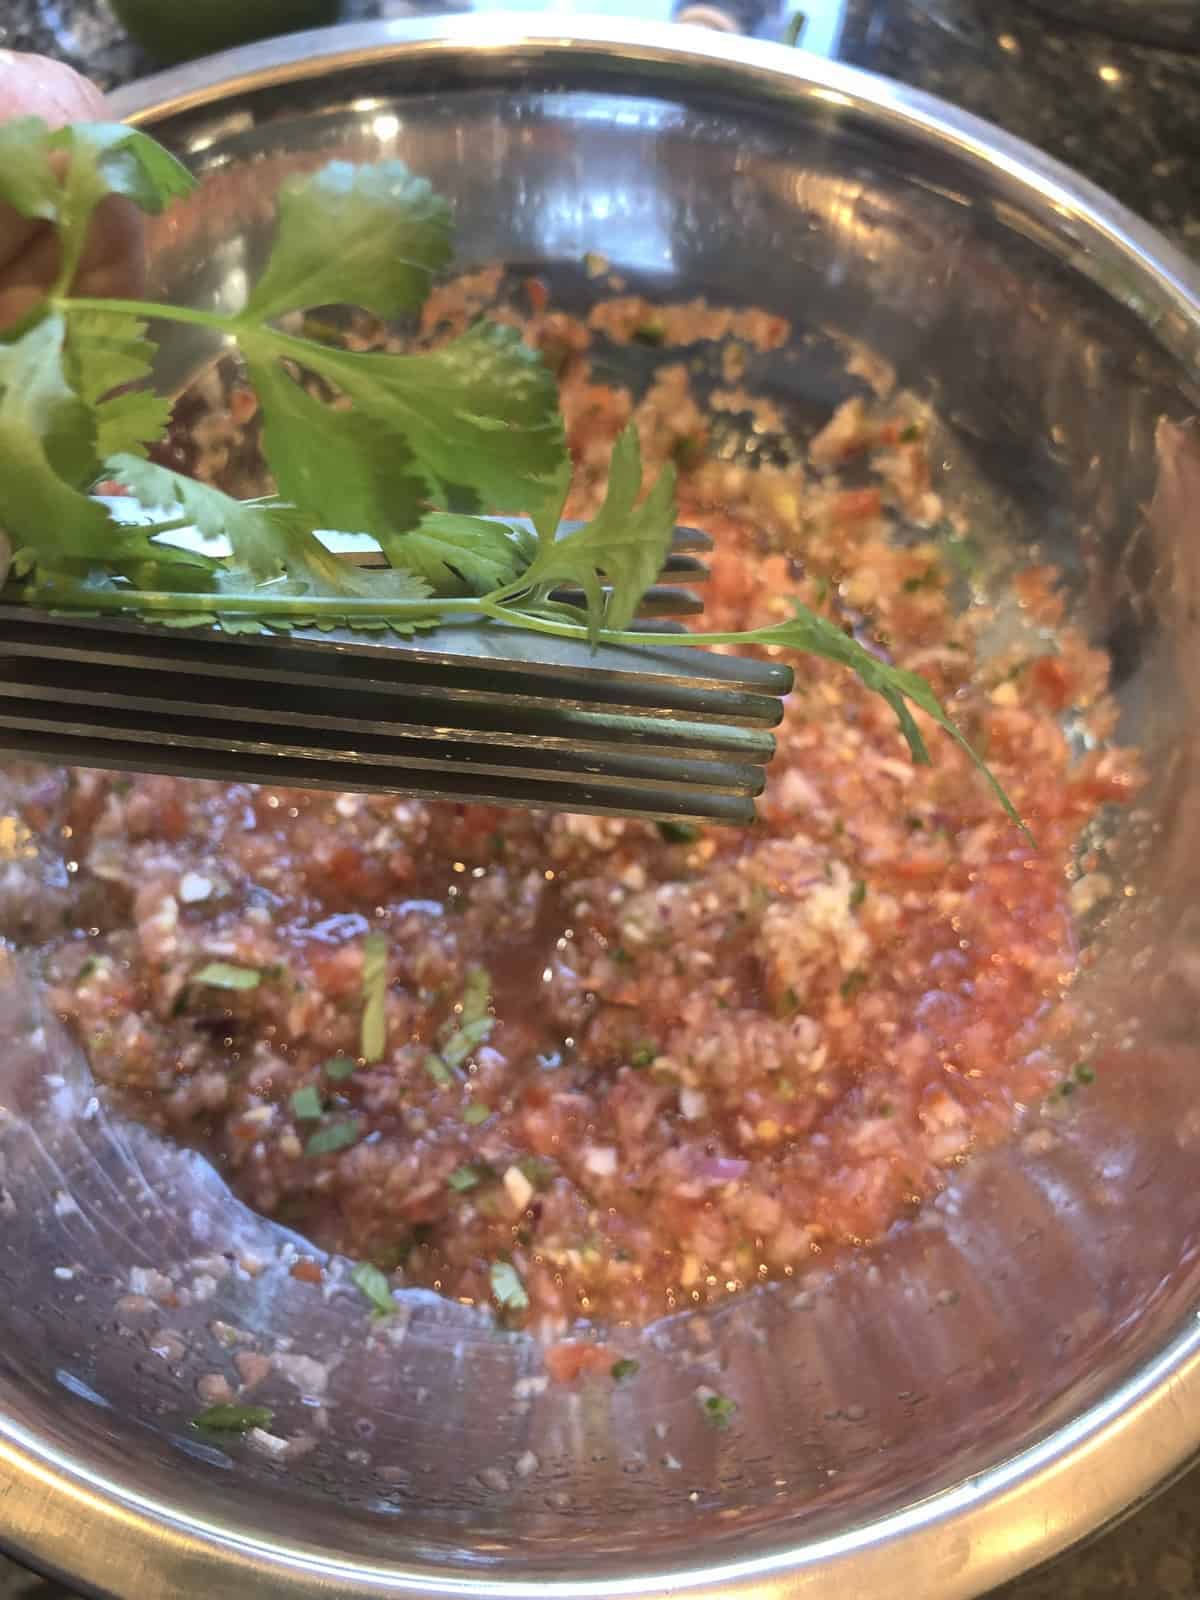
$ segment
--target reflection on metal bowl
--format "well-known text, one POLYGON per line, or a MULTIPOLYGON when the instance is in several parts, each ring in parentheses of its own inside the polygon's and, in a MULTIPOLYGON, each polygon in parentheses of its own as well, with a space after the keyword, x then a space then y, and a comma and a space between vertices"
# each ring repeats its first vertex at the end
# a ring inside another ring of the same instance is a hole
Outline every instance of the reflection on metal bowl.
MULTIPOLYGON (((1081 621, 1113 657, 1126 737, 1142 746, 1152 782, 1116 846, 1117 907, 1096 922, 1078 991, 1106 1045, 1106 1069, 1051 1140, 1020 1139, 971 1161, 926 1214, 838 1270, 662 1324, 645 1335, 639 1383, 596 1395, 544 1386, 536 1352, 476 1311, 417 1294, 384 1338, 365 1340, 359 1308, 291 1279, 280 1233, 237 1206, 211 1168, 105 1116, 16 952, 0 968, 5 1051, 0 1099, 0 1495, 4 1542, 36 1563, 112 1595, 709 1595, 974 1595, 1083 1536, 1174 1472, 1200 1443, 1195 1074, 1200 1063, 1195 781, 1196 557, 1191 518, 1200 288, 1182 260, 1150 230, 1047 159, 921 95, 784 50, 689 31, 490 18, 350 28, 253 47, 127 90, 121 107, 189 155, 205 178, 197 197, 154 237, 158 285, 205 305, 235 300, 262 260, 277 183, 316 152, 395 150, 458 202, 461 259, 553 266, 596 251, 646 287, 764 306, 810 328, 845 330, 881 355, 943 418, 960 482, 1013 552, 1063 564, 1081 621), (317 1363, 285 1368, 323 1417, 310 1454, 286 1464, 187 1430, 216 1325, 289 1336, 317 1363), (734 1428, 707 1428, 694 1395, 714 1377, 740 1404, 734 1428), (115 1308, 144 1287, 151 1312, 131 1325, 115 1308)), ((797 404, 828 405, 801 358, 783 378, 797 404)))

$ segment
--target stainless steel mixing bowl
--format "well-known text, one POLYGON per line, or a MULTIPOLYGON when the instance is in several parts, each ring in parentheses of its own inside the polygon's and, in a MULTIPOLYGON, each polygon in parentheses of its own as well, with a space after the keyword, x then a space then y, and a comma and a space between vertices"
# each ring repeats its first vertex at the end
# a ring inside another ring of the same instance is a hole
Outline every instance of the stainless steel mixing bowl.
MULTIPOLYGON (((1195 692, 1200 682, 1200 547, 1193 434, 1200 292, 1190 268, 1148 228, 1034 150, 923 96, 795 53, 691 32, 495 18, 353 28, 260 46, 129 90, 121 106, 188 154, 205 177, 198 199, 154 235, 157 278, 200 303, 236 302, 261 258, 280 176, 336 151, 398 151, 459 203, 461 260, 536 263, 569 288, 583 253, 600 250, 632 284, 768 306, 795 319, 799 337, 787 359, 751 374, 813 420, 853 386, 827 330, 854 335, 943 416, 948 470, 993 538, 1024 559, 1036 548, 1068 569, 1078 613, 1113 656, 1127 734, 1143 744, 1152 783, 1114 842, 1111 901, 1092 912, 1080 995, 1098 1039, 1096 1084, 1001 1148, 971 1161, 927 1212, 842 1268, 651 1329, 636 1383, 565 1390, 541 1384, 538 1351, 474 1311, 419 1294, 389 1330, 368 1339, 360 1301, 336 1281, 324 1298, 288 1276, 288 1237, 244 1212, 205 1164, 107 1119, 16 953, 2 957, 3 1123, 0 1161, 0 1536, 14 1551, 103 1595, 508 1595, 969 1596, 1089 1533, 1180 1468, 1200 1441, 1199 935, 1195 692), (312 1418, 313 1452, 288 1464, 189 1431, 196 1379, 228 1360, 209 1332, 214 1321, 292 1337, 291 1356, 264 1392, 286 1415, 312 1418), (694 1400, 703 1383, 738 1400, 734 1426, 712 1431, 694 1400)), ((13 904, 20 839, 0 828, 6 928, 53 918, 59 861, 45 858, 43 895, 13 904)))

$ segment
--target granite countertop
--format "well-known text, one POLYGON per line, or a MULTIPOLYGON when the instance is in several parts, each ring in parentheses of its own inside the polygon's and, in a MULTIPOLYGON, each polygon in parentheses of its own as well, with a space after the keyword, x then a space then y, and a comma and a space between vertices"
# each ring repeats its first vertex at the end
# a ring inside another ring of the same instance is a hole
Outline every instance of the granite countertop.
MULTIPOLYGON (((1200 54, 1175 53, 1069 28, 1026 4, 995 0, 848 0, 828 38, 836 57, 918 86, 991 120, 1072 165, 1155 224, 1185 250, 1200 254, 1200 54)), ((1193 1473, 1085 1548, 996 1592, 993 1600, 1194 1600, 1200 1597, 1200 1474, 1193 1473)), ((110 88, 151 68, 122 35, 101 0, 4 0, 0 10, 0 47, 42 51, 69 60, 110 88)), ((68 1600, 67 1591, 24 1574, 0 1559, 0 1600, 68 1600)), ((346 16, 362 18, 466 7, 412 4, 407 0, 346 0, 346 16)), ((629 0, 628 12, 639 13, 638 0, 629 0)))

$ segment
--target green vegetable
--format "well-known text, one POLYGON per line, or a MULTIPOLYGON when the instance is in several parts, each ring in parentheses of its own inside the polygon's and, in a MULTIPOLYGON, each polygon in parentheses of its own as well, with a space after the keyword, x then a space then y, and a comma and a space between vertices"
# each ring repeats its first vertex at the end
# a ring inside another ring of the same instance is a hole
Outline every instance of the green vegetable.
POLYGON ((649 1041, 638 1044, 631 1053, 630 1062, 635 1069, 643 1069, 651 1066, 658 1053, 656 1046, 649 1041))
POLYGON ((472 1126, 477 1126, 487 1121, 491 1113, 490 1108, 478 1101, 470 1103, 464 1110, 462 1116, 464 1122, 472 1126))
POLYGON ((387 939, 382 933, 370 933, 364 939, 362 979, 361 1055, 368 1064, 383 1058, 386 1046, 387 939))
POLYGON ((633 338, 637 343, 650 347, 659 347, 664 344, 666 336, 666 329, 663 323, 658 318, 651 318, 638 326, 633 333, 633 338))
POLYGON ((976 541, 969 536, 960 536, 950 531, 944 541, 943 548, 946 555, 957 568, 962 576, 971 580, 977 575, 982 564, 982 553, 976 541))
POLYGON ((323 1107, 319 1092, 313 1085, 307 1085, 293 1092, 291 1099, 292 1114, 299 1120, 319 1120, 323 1114, 323 1107))
POLYGON ((477 1186, 481 1181, 482 1175, 479 1168, 468 1165, 463 1165, 454 1170, 447 1179, 448 1186, 457 1192, 465 1192, 477 1186))
POLYGON ((738 1408, 735 1402, 727 1397, 719 1394, 714 1394, 705 1397, 702 1403, 702 1410, 707 1421, 716 1428, 723 1429, 728 1427, 738 1408))
POLYGON ((304 1152, 306 1157, 318 1157, 334 1153, 349 1147, 358 1141, 359 1133, 359 1125, 353 1121, 339 1121, 325 1126, 312 1134, 306 1144, 304 1152))
POLYGON ((269 1407, 233 1404, 217 1404, 208 1408, 192 1419, 192 1426, 209 1431, 242 1433, 255 1428, 266 1429, 272 1424, 274 1413, 269 1407))
POLYGON ((351 1274, 351 1280, 373 1307, 376 1315, 387 1316, 393 1314, 396 1308, 388 1279, 378 1267, 368 1262, 361 1262, 355 1266, 351 1274))
POLYGON ((356 1063, 353 1058, 342 1055, 331 1057, 324 1065, 323 1070, 326 1076, 336 1082, 344 1081, 350 1077, 356 1069, 356 1063))
POLYGON ((912 576, 904 580, 902 586, 903 592, 912 593, 928 588, 936 588, 940 574, 935 566, 931 566, 921 574, 912 576))
POLYGON ((426 1069, 440 1087, 447 1087, 453 1080, 454 1074, 490 1036, 494 1026, 494 1018, 490 1015, 491 995, 490 978, 485 968, 473 967, 465 975, 463 997, 457 1009, 457 1018, 443 1028, 439 1051, 426 1057, 426 1069))
MULTIPOLYGON (((355 352, 279 330, 273 319, 339 302, 385 316, 416 312, 451 254, 450 210, 423 182, 394 160, 356 166, 339 160, 285 183, 274 246, 244 309, 236 313, 134 300, 80 298, 68 293, 96 204, 120 192, 153 213, 193 188, 191 176, 145 133, 105 123, 52 132, 36 118, 22 118, 0 129, 0 200, 58 227, 62 270, 47 297, 0 346, 0 522, 16 546, 9 597, 59 611, 133 615, 173 626, 268 632, 303 624, 388 627, 403 634, 451 621, 488 622, 565 637, 657 649, 662 635, 629 629, 670 545, 676 510, 673 467, 645 484, 636 430, 630 426, 615 445, 604 504, 590 523, 558 536, 571 470, 554 377, 513 328, 481 322, 431 353, 355 352), (140 458, 162 436, 166 403, 148 389, 154 354, 146 324, 164 321, 204 328, 240 351, 258 397, 264 452, 278 488, 274 496, 242 503, 140 458), (150 514, 144 527, 118 527, 88 491, 102 477, 116 477, 150 514), (389 565, 371 572, 328 552, 316 532, 328 529, 371 534, 389 565), (229 554, 213 557, 161 542, 190 525, 228 540, 229 554), (535 532, 522 531, 488 513, 529 516, 535 532), (564 586, 582 592, 579 606, 552 598, 564 586)), ((848 667, 891 705, 915 761, 929 761, 912 707, 920 709, 971 754, 1010 816, 1020 823, 1009 801, 920 676, 882 661, 833 622, 797 604, 793 619, 744 634, 680 634, 673 646, 754 643, 815 654, 848 667)), ((364 990, 364 1057, 377 1061, 385 1049, 381 955, 364 990)), ((443 1057, 451 1068, 485 1037, 489 1019, 480 1013, 443 1057)))
POLYGON ((610 1370, 613 1380, 619 1382, 632 1377, 640 1370, 640 1363, 634 1358, 621 1358, 614 1363, 610 1370))
POLYGON ((699 836, 699 829, 691 824, 665 820, 657 822, 658 830, 662 838, 669 843, 682 844, 688 844, 694 842, 699 836))
POLYGON ((1061 1080, 1049 1093, 1047 1097, 1051 1102, 1073 1096, 1079 1087, 1091 1085, 1096 1081, 1096 1072, 1089 1062, 1083 1060, 1073 1068, 1070 1074, 1061 1080))
POLYGON ((864 880, 859 879, 855 881, 849 897, 849 905, 851 909, 856 909, 862 905, 866 897, 867 887, 864 880))
POLYGON ((229 991, 248 991, 258 988, 263 974, 257 969, 243 967, 220 961, 214 961, 206 965, 192 975, 191 982, 229 991))
POLYGON ((492 1264, 490 1271, 490 1281, 493 1295, 502 1308, 515 1310, 522 1310, 529 1307, 529 1299, 523 1283, 516 1269, 508 1262, 500 1261, 492 1264))
POLYGON ((516 1163, 518 1169, 535 1190, 544 1190, 551 1184, 555 1175, 555 1168, 550 1162, 535 1156, 525 1156, 516 1163))
POLYGON ((855 969, 845 976, 838 991, 843 999, 851 998, 856 994, 868 983, 868 974, 860 969, 855 969))
POLYGON ((445 1088, 451 1086, 454 1081, 454 1075, 440 1056, 432 1051, 425 1056, 424 1065, 426 1071, 438 1087, 445 1088))
MULTIPOLYGON (((665 468, 644 500, 637 504, 643 485, 640 448, 635 427, 631 424, 619 437, 613 451, 604 503, 592 521, 561 538, 544 540, 518 582, 494 595, 494 613, 507 614, 509 603, 530 592, 543 597, 558 585, 576 585, 586 600, 585 632, 595 642, 603 630, 625 630, 633 619, 646 589, 655 581, 671 543, 675 518, 674 469, 665 468)), ((561 630, 551 622, 550 631, 561 630)))
POLYGON ((487 1017, 491 1003, 491 980, 486 968, 475 966, 469 968, 465 976, 463 995, 461 1002, 461 1017, 464 1022, 471 1022, 487 1017))
POLYGON ((385 160, 367 167, 334 160, 311 178, 291 179, 280 192, 277 246, 245 309, 245 316, 264 323, 288 311, 337 304, 355 304, 384 318, 421 308, 437 273, 452 256, 452 219, 449 205, 397 160, 385 160))

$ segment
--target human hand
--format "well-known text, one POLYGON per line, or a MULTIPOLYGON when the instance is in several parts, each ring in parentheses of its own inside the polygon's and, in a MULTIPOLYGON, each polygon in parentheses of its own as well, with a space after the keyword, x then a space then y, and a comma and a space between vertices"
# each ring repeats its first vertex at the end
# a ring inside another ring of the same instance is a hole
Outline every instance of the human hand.
MULTIPOLYGON (((53 128, 77 122, 110 120, 102 92, 67 66, 42 57, 0 50, 0 123, 25 115, 39 116, 53 128)), ((78 294, 99 297, 138 296, 143 289, 144 268, 141 214, 128 200, 111 195, 97 208, 73 286, 78 294)), ((25 217, 0 202, 0 332, 20 321, 55 284, 60 264, 59 243, 52 224, 25 217)))

